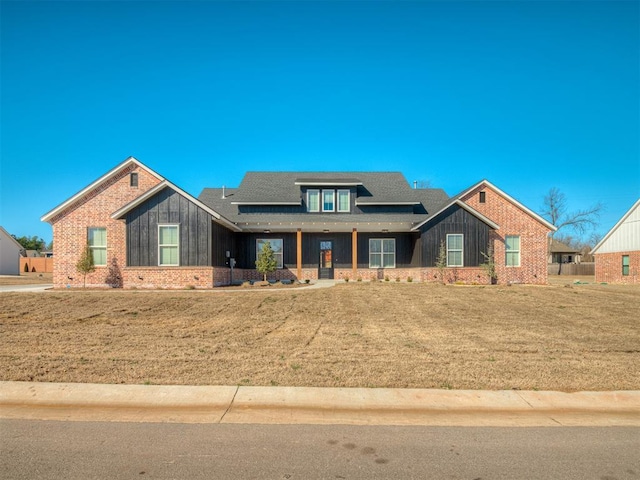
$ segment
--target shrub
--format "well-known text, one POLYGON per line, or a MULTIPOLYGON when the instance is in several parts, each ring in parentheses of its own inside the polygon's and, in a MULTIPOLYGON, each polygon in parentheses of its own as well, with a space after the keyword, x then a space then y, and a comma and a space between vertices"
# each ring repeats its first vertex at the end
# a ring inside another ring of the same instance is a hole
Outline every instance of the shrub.
POLYGON ((413 279, 411 278, 413 277, 409 276, 407 278, 407 282, 410 283, 411 283, 413 279))

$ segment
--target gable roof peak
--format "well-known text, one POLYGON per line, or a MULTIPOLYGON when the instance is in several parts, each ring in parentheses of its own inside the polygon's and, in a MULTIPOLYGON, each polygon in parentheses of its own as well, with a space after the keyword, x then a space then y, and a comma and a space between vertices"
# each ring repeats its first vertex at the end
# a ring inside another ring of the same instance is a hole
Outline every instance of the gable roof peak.
POLYGON ((162 182, 164 178, 131 155, 122 162, 78 192, 42 216, 41 221, 49 222, 59 213, 76 202, 78 200, 104 182, 124 169, 134 165, 145 170, 162 182))
POLYGON ((484 185, 505 198, 543 225, 550 229, 551 231, 555 231, 558 229, 554 225, 542 217, 496 186, 486 179, 483 179, 465 190, 461 192, 453 197, 459 199, 465 196, 472 191, 481 186, 484 185))

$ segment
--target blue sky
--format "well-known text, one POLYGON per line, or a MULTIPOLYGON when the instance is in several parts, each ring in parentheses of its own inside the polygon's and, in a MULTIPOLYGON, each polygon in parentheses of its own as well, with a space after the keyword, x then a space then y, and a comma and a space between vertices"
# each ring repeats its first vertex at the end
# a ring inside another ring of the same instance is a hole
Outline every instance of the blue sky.
POLYGON ((541 211, 544 196, 553 186, 565 193, 572 211, 601 201, 605 206, 599 230, 604 234, 640 196, 640 10, 638 1, 356 2, 203 2, 59 2, 1 1, 1 108, 0 225, 15 235, 36 235, 51 240, 51 227, 38 218, 131 155, 196 197, 204 187, 237 186, 247 170, 352 170, 401 171, 409 181, 424 180, 452 195, 485 178, 535 211, 541 211))

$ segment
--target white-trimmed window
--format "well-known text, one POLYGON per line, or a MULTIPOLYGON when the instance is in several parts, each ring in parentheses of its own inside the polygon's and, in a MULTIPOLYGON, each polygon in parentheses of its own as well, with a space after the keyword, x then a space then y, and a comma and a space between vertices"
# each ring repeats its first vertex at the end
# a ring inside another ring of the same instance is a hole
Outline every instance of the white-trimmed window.
POLYGON ((386 238, 382 239, 369 239, 369 268, 395 268, 396 264, 396 250, 395 239, 391 238, 386 238))
POLYGON ((519 267, 520 265, 520 236, 516 235, 507 235, 505 238, 505 254, 506 252, 505 264, 506 266, 519 267))
POLYGON ((622 276, 628 276, 629 274, 629 266, 630 268, 629 259, 629 255, 623 255, 622 258, 622 276))
POLYGON ((158 265, 163 266, 179 266, 179 225, 158 225, 158 242, 159 248, 158 261, 158 265))
POLYGON ((322 208, 323 212, 335 212, 335 190, 322 190, 322 208))
POLYGON ((463 234, 447 234, 446 240, 447 254, 447 267, 463 267, 463 234))
POLYGON ((281 270, 284 266, 283 261, 283 239, 272 238, 268 239, 264 238, 257 238, 256 241, 256 260, 263 247, 264 243, 269 242, 274 255, 277 262, 277 268, 281 270))
POLYGON ((93 256, 94 265, 99 266, 106 266, 107 262, 107 233, 105 227, 93 227, 88 229, 88 244, 93 256))
POLYGON ((307 212, 320 212, 320 190, 307 190, 307 212))
POLYGON ((337 191, 337 199, 338 197, 337 206, 337 212, 350 212, 350 191, 346 189, 342 189, 337 191))

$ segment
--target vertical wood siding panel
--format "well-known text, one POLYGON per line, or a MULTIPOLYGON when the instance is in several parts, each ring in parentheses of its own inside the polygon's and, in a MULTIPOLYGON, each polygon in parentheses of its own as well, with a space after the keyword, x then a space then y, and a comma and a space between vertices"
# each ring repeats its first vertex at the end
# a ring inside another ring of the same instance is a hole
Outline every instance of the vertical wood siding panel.
POLYGON ((452 206, 447 210, 435 221, 427 223, 421 230, 422 265, 428 267, 435 266, 441 242, 446 243, 446 234, 464 234, 463 250, 464 260, 464 266, 477 266, 485 262, 481 252, 487 252, 489 231, 489 227, 467 211, 457 206, 452 206))

